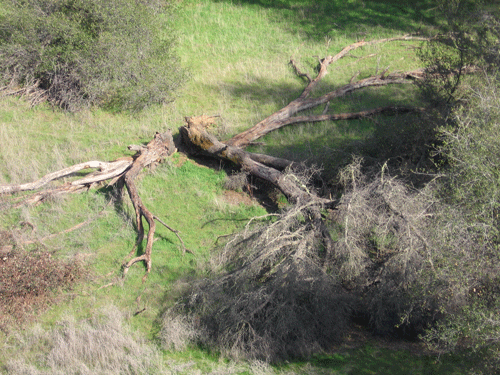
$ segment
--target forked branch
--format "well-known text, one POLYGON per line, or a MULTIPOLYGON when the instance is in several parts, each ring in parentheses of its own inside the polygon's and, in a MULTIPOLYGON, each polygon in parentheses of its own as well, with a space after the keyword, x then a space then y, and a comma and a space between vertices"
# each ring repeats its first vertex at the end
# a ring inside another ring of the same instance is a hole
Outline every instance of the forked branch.
POLYGON ((155 218, 176 234, 182 245, 183 251, 187 251, 177 231, 173 230, 160 220, 155 217, 144 205, 137 191, 134 180, 142 169, 171 155, 176 151, 171 132, 162 133, 156 133, 153 139, 145 146, 129 146, 130 149, 138 152, 132 157, 123 157, 112 162, 92 161, 82 163, 50 173, 36 181, 22 184, 0 185, 0 194, 9 195, 25 191, 36 191, 33 195, 21 198, 23 203, 38 203, 46 196, 78 191, 89 188, 107 180, 111 180, 109 184, 119 183, 120 188, 125 185, 135 210, 138 235, 136 248, 141 244, 144 238, 144 229, 142 218, 146 219, 149 227, 146 246, 143 254, 131 260, 124 265, 124 273, 126 273, 129 267, 137 262, 142 261, 146 262, 146 274, 143 279, 144 281, 151 268, 152 261, 151 257, 155 228, 155 218), (55 188, 37 191, 51 182, 74 174, 84 169, 96 169, 96 171, 74 181, 65 183, 55 188))
POLYGON ((419 41, 428 39, 407 35, 399 37, 369 41, 360 41, 343 48, 339 53, 326 57, 320 61, 318 73, 314 79, 299 69, 295 61, 291 58, 290 63, 298 76, 306 79, 308 83, 299 97, 281 109, 260 122, 251 128, 235 136, 225 143, 229 146, 244 147, 261 137, 284 126, 303 122, 348 119, 352 119, 382 113, 391 114, 414 111, 410 108, 402 109, 383 107, 377 108, 357 114, 329 114, 325 113, 321 116, 293 116, 297 113, 329 103, 331 100, 364 88, 409 83, 424 78, 424 69, 419 69, 406 72, 397 72, 389 74, 385 71, 381 74, 377 74, 355 82, 354 76, 350 83, 318 97, 310 98, 311 94, 319 83, 328 72, 328 67, 333 63, 345 57, 352 51, 364 46, 388 42, 405 40, 419 41))

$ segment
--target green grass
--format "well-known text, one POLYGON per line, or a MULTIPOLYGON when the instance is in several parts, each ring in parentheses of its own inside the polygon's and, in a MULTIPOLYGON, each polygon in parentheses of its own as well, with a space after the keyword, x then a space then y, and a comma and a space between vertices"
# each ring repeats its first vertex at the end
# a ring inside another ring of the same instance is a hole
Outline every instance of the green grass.
POLYGON ((439 359, 435 356, 412 353, 406 350, 390 349, 384 348, 374 342, 372 342, 355 349, 343 349, 332 355, 320 355, 316 356, 306 363, 283 366, 288 369, 294 369, 298 365, 297 373, 301 374, 306 372, 307 367, 314 369, 312 373, 323 374, 347 375, 348 374, 361 374, 365 375, 378 374, 396 375, 401 374, 423 374, 427 375, 440 374, 452 374, 456 375, 469 373, 467 359, 463 356, 444 356, 439 359))
MULTIPOLYGON (((214 130, 223 140, 253 125, 296 98, 304 88, 304 82, 295 76, 288 62, 291 56, 312 75, 319 58, 338 52, 342 47, 361 39, 369 40, 432 28, 436 21, 432 19, 431 1, 414 2, 414 7, 395 1, 325 1, 287 0, 238 1, 186 0, 178 4, 177 26, 179 37, 177 50, 182 64, 190 73, 190 78, 173 104, 151 108, 139 114, 115 113, 99 110, 67 114, 43 105, 31 110, 23 99, 7 98, 0 101, 0 183, 18 183, 33 180, 49 172, 86 160, 110 160, 131 154, 125 146, 147 142, 155 132, 183 125, 184 116, 221 114, 221 124, 214 130)), ((107 205, 106 188, 73 195, 36 207, 5 211, 0 216, 0 229, 16 229, 21 221, 31 221, 36 227, 39 238, 64 230, 90 218, 95 218, 82 229, 47 240, 44 245, 56 251, 57 256, 66 257, 76 253, 84 254, 88 267, 88 278, 37 320, 46 330, 69 314, 79 320, 88 318, 100 309, 112 303, 125 314, 127 323, 138 334, 152 340, 156 339, 162 313, 174 301, 178 287, 202 272, 217 238, 242 228, 248 218, 264 214, 265 210, 258 205, 232 205, 223 200, 224 171, 208 168, 174 154, 173 158, 151 171, 146 169, 136 183, 143 202, 154 214, 179 231, 186 245, 194 254, 182 254, 176 235, 158 224, 153 251, 153 268, 145 284, 140 283, 145 270, 142 264, 133 265, 125 278, 121 278, 121 265, 135 243, 136 236, 132 206, 126 193, 121 204, 107 205), (135 312, 145 307, 145 311, 134 317, 135 312)), ((377 131, 379 124, 366 120, 334 123, 307 124, 286 128, 265 137, 259 151, 298 160, 306 159, 332 169, 337 151, 366 138, 377 131)), ((415 356, 405 351, 384 350, 370 346, 276 368, 266 366, 263 373, 406 374, 405 364, 416 374, 439 373, 465 373, 448 362, 452 371, 434 362, 436 358, 415 356)), ((314 96, 345 84, 358 72, 362 79, 390 65, 391 70, 413 69, 419 65, 408 42, 365 47, 332 67, 314 96), (360 60, 355 58, 372 53, 376 56, 360 60)), ((255 373, 259 364, 227 362, 196 347, 181 353, 163 352, 165 361, 185 365, 185 369, 175 373, 208 373, 218 368, 227 373, 255 373)), ((361 92, 330 104, 337 111, 352 111, 390 103, 403 103, 418 100, 414 89, 397 87, 361 92)), ((20 351, 21 344, 9 342, 10 347, 20 351)), ((2 336, 0 345, 13 338, 2 336)))

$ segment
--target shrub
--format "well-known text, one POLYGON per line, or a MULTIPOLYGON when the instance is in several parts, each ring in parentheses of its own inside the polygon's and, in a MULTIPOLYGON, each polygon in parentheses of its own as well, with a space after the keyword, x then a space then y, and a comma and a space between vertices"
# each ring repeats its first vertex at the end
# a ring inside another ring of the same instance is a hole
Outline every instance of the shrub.
POLYGON ((496 1, 491 2, 471 0, 439 0, 437 8, 444 20, 440 33, 431 39, 422 50, 420 57, 427 66, 429 78, 424 84, 426 94, 438 101, 445 100, 449 102, 460 98, 462 94, 458 91, 465 69, 472 67, 479 68, 489 71, 496 71, 500 62, 500 12, 496 1))
MULTIPOLYGON (((254 227, 249 224, 244 231, 232 238, 214 258, 215 267, 212 277, 195 282, 182 300, 164 317, 165 332, 169 332, 178 326, 177 321, 190 323, 187 332, 194 330, 199 334, 190 334, 191 342, 209 348, 214 348, 223 354, 235 358, 242 357, 273 362, 295 357, 303 357, 326 350, 340 341, 347 331, 349 317, 355 301, 344 292, 337 279, 323 269, 320 253, 322 247, 317 230, 305 218, 308 205, 291 206, 280 214, 269 215, 278 219, 254 227), (173 320, 177 313, 184 317, 173 320)), ((172 348, 171 339, 167 337, 165 344, 172 348)))
POLYGON ((500 154, 500 76, 482 76, 473 81, 469 87, 467 101, 455 110, 448 125, 441 127, 440 132, 443 143, 438 149, 439 153, 445 157, 448 164, 446 171, 449 177, 443 194, 451 203, 462 207, 470 222, 475 224, 484 234, 483 238, 488 241, 498 237, 500 206, 500 170, 499 166, 500 154))
POLYGON ((500 170, 499 166, 500 154, 500 77, 486 75, 475 79, 468 88, 467 100, 455 109, 448 124, 440 129, 442 144, 437 150, 447 162, 442 168, 447 177, 443 182, 439 191, 440 199, 446 202, 449 208, 447 215, 441 215, 443 223, 455 227, 455 232, 449 234, 450 239, 469 237, 470 242, 457 244, 456 248, 444 247, 441 253, 442 274, 449 280, 453 280, 455 285, 454 292, 461 295, 461 302, 454 307, 440 324, 429 331, 426 338, 429 343, 441 350, 446 351, 464 348, 478 350, 491 355, 485 358, 484 364, 499 370, 498 354, 500 350, 500 316, 498 312, 500 308, 500 292, 498 274, 500 270, 499 234, 500 224, 500 170))
POLYGON ((35 85, 42 90, 51 102, 71 111, 90 105, 98 105, 137 110, 154 103, 161 103, 171 100, 173 90, 179 85, 182 75, 172 51, 173 35, 168 22, 172 17, 171 8, 161 1, 145 0, 138 1, 128 0, 30 0, 26 1, 4 0, 3 5, 3 14, 0 18, 0 71, 3 84, 30 86, 35 85))

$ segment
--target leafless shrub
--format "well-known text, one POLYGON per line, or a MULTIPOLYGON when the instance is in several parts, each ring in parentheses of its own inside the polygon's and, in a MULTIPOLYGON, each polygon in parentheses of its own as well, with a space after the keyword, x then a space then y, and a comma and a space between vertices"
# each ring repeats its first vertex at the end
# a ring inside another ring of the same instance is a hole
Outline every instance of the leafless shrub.
POLYGON ((123 315, 115 307, 109 307, 90 319, 78 322, 71 318, 60 322, 53 329, 46 331, 40 328, 17 337, 16 344, 22 351, 19 357, 10 360, 7 364, 7 372, 12 374, 144 374, 165 373, 161 355, 156 347, 139 338, 130 331, 124 321, 123 315), (38 353, 37 357, 31 357, 32 352, 38 353), (40 355, 40 348, 44 354, 40 355))
POLYGON ((321 263, 319 233, 305 217, 309 203, 301 206, 292 206, 281 214, 268 215, 266 224, 253 226, 249 222, 244 231, 228 242, 215 259, 215 278, 203 280, 196 284, 185 299, 176 306, 177 312, 193 315, 198 330, 202 333, 196 342, 212 347, 216 346, 223 354, 236 358, 242 357, 267 361, 276 361, 291 357, 302 357, 326 349, 341 339, 344 334, 353 301, 342 290, 335 277, 325 272, 321 263))
POLYGON ((357 159, 340 173, 340 179, 346 189, 337 213, 338 222, 336 228, 338 237, 332 261, 337 267, 340 277, 348 288, 365 296, 365 312, 376 331, 386 333, 394 330, 395 326, 399 325, 421 329, 431 318, 435 308, 431 297, 426 302, 429 309, 422 309, 423 301, 415 297, 415 290, 421 287, 425 273, 435 272, 433 261, 433 252, 436 248, 436 240, 430 235, 429 228, 432 224, 433 213, 439 203, 425 189, 420 191, 411 190, 399 180, 388 175, 385 165, 379 174, 370 179, 361 173, 361 159, 357 159))
POLYGON ((438 197, 438 185, 433 181, 420 190, 412 189, 396 178, 390 176, 385 165, 378 174, 370 178, 361 173, 361 160, 356 160, 341 173, 341 180, 346 188, 336 216, 337 220, 336 229, 337 239, 331 267, 336 266, 343 284, 349 290, 363 297, 365 315, 378 333, 391 333, 397 327, 410 334, 420 333, 443 317, 443 312, 449 314, 467 305, 469 290, 483 280, 493 278, 498 269, 492 247, 485 240, 483 224, 468 221, 461 208, 447 204, 438 197))
MULTIPOLYGON (((323 233, 309 216, 312 201, 289 206, 279 214, 271 214, 252 220, 242 232, 232 238, 213 258, 212 276, 196 283, 171 312, 190 317, 191 327, 200 333, 187 338, 206 347, 216 347, 226 355, 274 362, 293 357, 302 357, 325 350, 340 340, 348 330, 353 319, 361 319, 380 334, 399 334, 414 337, 440 321, 444 315, 458 311, 468 304, 471 286, 482 282, 487 274, 492 281, 496 267, 487 263, 494 255, 481 236, 481 223, 473 225, 464 219, 459 208, 446 205, 439 198, 435 181, 418 190, 391 176, 385 164, 378 173, 370 175, 362 172, 362 159, 356 159, 340 173, 340 181, 344 187, 344 194, 337 208, 330 216, 329 229, 335 245, 331 251, 325 250, 323 233), (266 221, 258 225, 253 225, 258 219, 266 221)), ((304 176, 290 176, 308 191, 307 180, 304 176)))
POLYGON ((248 185, 248 177, 247 173, 243 172, 239 172, 241 173, 235 173, 229 176, 227 176, 224 182, 224 188, 228 190, 232 190, 237 191, 241 190, 248 185))

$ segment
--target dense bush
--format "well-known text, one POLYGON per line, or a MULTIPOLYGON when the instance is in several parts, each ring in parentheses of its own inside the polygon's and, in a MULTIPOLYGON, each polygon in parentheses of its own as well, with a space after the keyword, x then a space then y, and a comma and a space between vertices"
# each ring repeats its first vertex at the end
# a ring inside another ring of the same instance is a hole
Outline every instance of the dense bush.
MULTIPOLYGON (((438 193, 439 197, 449 207, 447 215, 442 215, 443 223, 450 227, 454 227, 461 236, 467 235, 473 241, 457 244, 456 248, 445 247, 441 253, 442 277, 454 281, 456 290, 461 290, 461 302, 452 309, 448 309, 445 319, 425 336, 430 343, 443 350, 451 350, 464 347, 494 353, 485 364, 498 367, 498 355, 500 351, 500 292, 498 275, 500 270, 499 234, 500 192, 500 80, 498 76, 479 76, 467 90, 467 100, 454 110, 449 123, 441 128, 442 143, 438 149, 446 162, 442 169, 445 175, 438 193)), ((457 233, 451 233, 454 239, 457 233)))
MULTIPOLYGON (((500 324, 498 275, 500 271, 500 259, 493 230, 485 230, 489 212, 479 199, 474 202, 455 200, 452 195, 444 196, 443 189, 473 193, 462 183, 452 182, 461 177, 462 169, 451 169, 420 189, 412 188, 403 181, 390 175, 385 165, 378 174, 363 173, 361 159, 356 159, 342 171, 339 179, 344 188, 340 204, 330 216, 330 232, 335 243, 331 256, 325 257, 324 249, 313 226, 305 220, 308 208, 299 205, 288 207, 274 221, 253 229, 249 226, 229 241, 217 256, 218 267, 211 277, 194 284, 178 305, 165 316, 164 333, 173 332, 182 323, 186 334, 181 341, 198 343, 205 347, 216 348, 226 354, 273 361, 305 356, 325 350, 338 343, 351 328, 353 321, 364 324, 377 334, 417 339, 418 334, 424 336, 428 342, 441 349, 468 348, 489 348, 495 352, 498 347, 498 328, 500 324), (485 211, 484 220, 477 217, 485 211)), ((165 345, 169 348, 180 345, 166 340, 165 345)), ((472 182, 483 179, 481 172, 472 182)), ((442 152, 451 144, 444 142, 442 152)), ((475 172, 480 167, 471 165, 475 172)))
POLYGON ((443 195, 448 201, 461 207, 471 223, 476 223, 479 230, 484 233, 484 239, 494 240, 498 238, 500 206, 500 170, 499 166, 500 154, 500 76, 482 76, 472 81, 468 91, 467 102, 455 109, 448 124, 439 130, 443 141, 438 150, 446 159, 447 163, 446 171, 449 178, 443 195))
POLYGON ((172 91, 179 85, 182 75, 172 51, 173 35, 168 23, 172 17, 171 10, 163 1, 146 0, 140 1, 124 0, 95 1, 91 0, 4 0, 1 4, 2 10, 0 18, 0 53, 1 79, 3 84, 30 86, 34 85, 43 90, 51 102, 71 111, 94 104, 117 108, 140 109, 146 106, 171 100, 172 91))
POLYGON ((429 40, 421 51, 420 57, 426 63, 429 79, 425 81, 426 94, 439 101, 444 99, 449 102, 459 99, 463 93, 459 88, 465 72, 480 69, 487 71, 496 71, 500 63, 500 9, 498 1, 464 0, 439 0, 437 4, 437 10, 443 21, 441 32, 429 40))
POLYGON ((497 372, 499 364, 500 338, 500 293, 498 276, 500 269, 499 235, 500 183, 500 78, 497 73, 500 62, 500 18, 498 2, 456 0, 447 2, 440 2, 440 8, 447 17, 443 33, 429 43, 424 50, 423 56, 429 67, 430 76, 428 87, 437 99, 446 101, 447 113, 441 120, 443 124, 439 129, 436 149, 440 178, 440 183, 435 191, 442 208, 434 220, 435 228, 444 228, 443 233, 448 233, 440 251, 436 253, 436 263, 439 267, 437 276, 449 288, 450 302, 442 304, 443 318, 424 335, 427 341, 436 348, 445 351, 460 349, 477 350, 490 355, 485 358, 483 370, 497 372), (472 76, 459 75, 453 78, 449 73, 453 71, 462 72, 465 65, 474 66, 476 74, 472 76))

